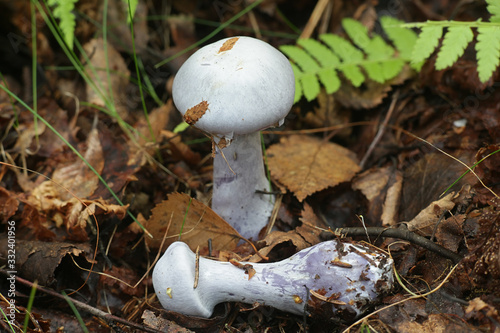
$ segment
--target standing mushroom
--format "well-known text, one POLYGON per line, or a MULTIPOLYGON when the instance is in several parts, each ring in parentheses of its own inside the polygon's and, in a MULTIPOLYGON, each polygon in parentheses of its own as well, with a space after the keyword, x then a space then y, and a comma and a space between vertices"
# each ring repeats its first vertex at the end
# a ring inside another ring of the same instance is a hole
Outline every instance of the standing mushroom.
POLYGON ((156 265, 152 275, 154 289, 160 302, 165 309, 193 316, 210 318, 216 305, 222 302, 242 302, 250 304, 257 303, 274 307, 297 315, 312 314, 329 317, 340 310, 342 318, 349 320, 362 314, 368 306, 393 287, 393 260, 386 254, 372 246, 352 242, 332 240, 317 244, 301 251, 287 259, 273 263, 240 263, 220 262, 200 257, 198 263, 195 255, 184 242, 173 242, 156 265))
POLYGON ((187 123, 211 135, 215 146, 212 209, 236 229, 243 237, 257 239, 260 230, 267 224, 274 205, 274 195, 261 193, 270 190, 264 169, 260 136, 260 130, 270 127, 281 126, 293 103, 295 90, 295 81, 292 68, 287 58, 275 48, 260 40, 248 37, 234 37, 221 40, 202 48, 192 55, 180 68, 173 82, 173 101, 187 123))

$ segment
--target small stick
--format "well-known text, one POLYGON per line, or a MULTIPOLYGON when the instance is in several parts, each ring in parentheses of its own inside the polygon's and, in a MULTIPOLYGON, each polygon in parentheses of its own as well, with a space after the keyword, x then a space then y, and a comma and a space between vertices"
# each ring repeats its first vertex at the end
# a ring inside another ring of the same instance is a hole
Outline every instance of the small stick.
POLYGON ((463 259, 462 256, 439 245, 426 238, 408 230, 403 223, 399 228, 368 227, 366 228, 360 227, 338 228, 332 231, 334 235, 342 237, 362 236, 366 236, 367 233, 373 236, 380 237, 389 237, 396 238, 408 241, 421 247, 438 254, 450 260, 455 264, 459 263, 463 259))
MULTIPOLYGON (((68 296, 67 298, 78 308, 83 310, 93 315, 103 319, 107 322, 116 322, 145 332, 156 333, 161 333, 161 331, 147 327, 148 326, 141 325, 110 314, 89 305, 80 301, 74 299, 68 296)), ((50 289, 38 285, 37 289, 47 294, 60 299, 65 300, 64 296, 50 289)), ((16 281, 21 283, 29 287, 33 287, 33 283, 18 276, 16 276, 16 281)), ((6 274, 4 270, 0 270, 4 274, 6 274)))
POLYGON ((396 103, 399 96, 399 90, 397 90, 392 97, 392 100, 388 111, 383 122, 378 131, 376 135, 360 163, 360 167, 363 169, 365 165, 372 153, 376 145, 378 144, 384 133, 390 118, 391 118, 393 112, 395 108, 396 103))
POLYGON ((322 14, 330 1, 331 0, 319 0, 316 5, 303 31, 299 38, 301 39, 303 38, 307 38, 311 37, 312 34, 319 21, 321 18, 322 14))
POLYGON ((199 251, 199 246, 198 246, 195 253, 196 254, 195 259, 195 277, 194 282, 193 289, 196 289, 198 285, 199 279, 199 258, 200 260, 199 251))

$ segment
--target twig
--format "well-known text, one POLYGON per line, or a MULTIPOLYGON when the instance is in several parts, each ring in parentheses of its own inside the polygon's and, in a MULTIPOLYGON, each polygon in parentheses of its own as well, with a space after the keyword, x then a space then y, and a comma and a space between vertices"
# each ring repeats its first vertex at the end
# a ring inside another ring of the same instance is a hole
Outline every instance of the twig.
POLYGON ((388 111, 383 122, 376 135, 365 154, 360 163, 360 167, 363 168, 371 155, 375 147, 378 143, 382 137, 384 133, 390 118, 391 118, 394 109, 399 95, 399 90, 397 90, 392 97, 392 100, 388 111))
MULTIPOLYGON (((103 319, 108 322, 116 322, 137 329, 141 330, 145 332, 157 333, 161 333, 161 331, 144 326, 124 319, 110 314, 89 305, 80 301, 74 299, 68 296, 67 298, 78 308, 87 312, 93 315, 103 319)), ((37 289, 47 294, 60 299, 65 300, 64 296, 50 289, 38 285, 37 289)), ((33 287, 33 283, 18 276, 16 276, 16 281, 21 283, 29 287, 33 287)), ((1 274, 6 274, 5 270, 0 270, 1 274)))
POLYGON ((338 228, 331 231, 336 235, 341 237, 364 236, 367 234, 378 237, 391 237, 406 240, 412 243, 449 259, 455 264, 459 263, 463 259, 460 255, 437 244, 428 239, 408 230, 404 224, 402 224, 397 228, 370 227, 366 228, 360 227, 338 228))
POLYGON ((322 16, 322 14, 330 1, 331 0, 319 0, 316 5, 303 31, 299 38, 310 38, 314 30, 322 16))

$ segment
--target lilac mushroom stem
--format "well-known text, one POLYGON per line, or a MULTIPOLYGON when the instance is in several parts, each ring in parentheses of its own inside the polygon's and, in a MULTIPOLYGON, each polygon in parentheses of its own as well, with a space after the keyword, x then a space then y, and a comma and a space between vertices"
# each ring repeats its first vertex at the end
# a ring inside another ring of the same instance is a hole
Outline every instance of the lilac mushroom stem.
POLYGON ((207 318, 211 316, 216 305, 223 302, 242 302, 252 304, 256 302, 298 315, 305 314, 313 314, 332 315, 340 311, 345 318, 358 316, 365 310, 366 306, 392 287, 393 281, 392 260, 384 253, 375 248, 355 243, 332 241, 324 242, 303 250, 289 258, 276 263, 250 263, 255 273, 250 279, 244 270, 228 262, 219 262, 203 258, 199 258, 199 276, 198 285, 194 289, 195 271, 195 255, 184 242, 176 242, 171 245, 156 265, 153 274, 153 285, 159 300, 165 309, 187 315, 207 318))
POLYGON ((214 163, 212 209, 240 232, 245 237, 256 237, 260 231, 267 223, 273 209, 275 199, 274 195, 260 193, 264 191, 269 191, 269 183, 265 175, 262 153, 260 131, 245 135, 235 135, 230 145, 222 150, 217 149, 214 163))

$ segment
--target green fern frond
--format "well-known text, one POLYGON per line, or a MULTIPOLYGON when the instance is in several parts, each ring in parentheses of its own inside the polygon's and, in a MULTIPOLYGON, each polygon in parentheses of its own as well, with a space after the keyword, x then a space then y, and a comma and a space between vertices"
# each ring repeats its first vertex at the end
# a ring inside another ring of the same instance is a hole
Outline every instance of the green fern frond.
MULTIPOLYGON (((303 93, 305 97, 309 100, 316 98, 320 91, 320 86, 316 74, 321 78, 320 73, 326 70, 321 68, 316 60, 304 49, 290 45, 286 45, 281 47, 282 52, 295 61, 295 65, 293 64, 296 82, 296 88, 295 101, 298 101, 303 93)), ((327 83, 323 82, 323 84, 331 89, 330 82, 326 79, 327 83)), ((309 48, 310 51, 312 43, 303 41, 309 48)), ((317 48, 313 47, 311 48, 315 49, 317 48)))
MULTIPOLYGON (((295 102, 303 96, 309 101, 315 99, 320 92, 321 84, 327 93, 335 93, 341 86, 340 72, 354 87, 359 87, 368 78, 374 81, 382 83, 395 77, 400 73, 404 66, 410 59, 410 51, 406 50, 397 54, 394 48, 387 43, 381 36, 374 34, 370 37, 366 28, 360 23, 351 19, 343 19, 342 24, 352 42, 335 34, 324 34, 319 36, 320 41, 312 39, 299 39, 296 45, 285 45, 279 49, 291 59, 296 79, 296 87, 295 102), (409 55, 402 59, 401 54, 409 55)), ((412 47, 416 37, 415 33, 406 28, 396 27, 390 34, 398 43, 397 48, 412 47), (406 37, 409 41, 401 42, 406 37)), ((402 24, 397 20, 392 20, 391 24, 402 24)))
POLYGON ((331 34, 324 34, 319 36, 321 40, 337 54, 344 65, 338 68, 344 75, 355 87, 359 87, 364 81, 364 76, 358 65, 364 60, 364 56, 362 52, 345 39, 339 36, 331 34))
POLYGON ((381 36, 376 35, 371 39, 369 44, 369 48, 366 52, 368 56, 368 60, 370 60, 373 62, 363 65, 363 66, 371 79, 377 82, 382 83, 386 81, 395 77, 399 72, 394 74, 393 68, 394 69, 393 65, 384 60, 392 59, 395 53, 395 50, 385 42, 381 36), (375 73, 372 71, 375 70, 375 73))
POLYGON ((472 41, 473 37, 473 33, 470 27, 462 26, 453 26, 455 27, 450 27, 445 35, 441 48, 436 59, 435 68, 439 70, 446 68, 450 66, 456 62, 460 56, 462 56, 468 44, 472 41))
POLYGON ((477 42, 475 46, 477 54, 478 69, 477 69, 480 81, 485 82, 491 77, 493 73, 499 65, 500 61, 500 27, 493 26, 491 27, 479 27, 478 30, 477 42))
POLYGON ((421 63, 428 59, 437 47, 443 32, 443 28, 440 26, 424 26, 414 46, 412 55, 411 59, 412 63, 416 64, 421 63))
POLYGON ((476 49, 478 64, 477 70, 480 81, 484 83, 488 81, 500 63, 499 57, 500 43, 500 0, 488 0, 488 9, 492 15, 492 22, 484 22, 480 19, 473 22, 445 21, 429 21, 422 23, 417 23, 401 24, 400 27, 409 28, 421 28, 421 32, 415 45, 412 55, 412 63, 421 62, 426 61, 434 51, 439 43, 439 39, 443 36, 443 29, 447 27, 447 31, 444 35, 442 46, 438 51, 435 67, 438 71, 454 64, 463 53, 468 44, 474 39, 474 34, 472 29, 477 29, 476 49))
POLYGON ((334 54, 329 48, 317 41, 313 39, 299 39, 297 44, 302 47, 318 61, 322 67, 326 67, 332 64, 336 65, 340 64, 340 60, 337 55, 334 54))
POLYGON ((281 47, 282 52, 286 54, 289 58, 293 59, 296 63, 302 70, 303 72, 308 73, 317 73, 320 68, 318 63, 303 49, 296 46, 286 45, 281 47))
POLYGON ((75 16, 72 12, 74 9, 75 3, 79 0, 47 0, 48 5, 53 7, 53 13, 54 17, 59 19, 60 22, 59 25, 63 38, 68 47, 71 49, 73 48, 74 37, 75 23, 75 16))
POLYGON ((403 22, 392 17, 388 16, 385 16, 380 19, 382 27, 389 38, 398 51, 401 58, 406 59, 411 59, 413 48, 417 40, 417 35, 414 31, 410 29, 404 28, 400 26, 403 22))
POLYGON ((369 47, 371 38, 368 35, 368 31, 366 27, 358 21, 350 18, 346 18, 342 20, 342 26, 346 32, 349 37, 355 44, 366 52, 369 47))
POLYGON ((336 91, 340 88, 340 80, 335 72, 331 66, 338 66, 340 63, 340 59, 329 49, 324 45, 313 39, 301 39, 296 43, 302 47, 310 54, 316 59, 322 68, 318 70, 318 75, 321 82, 325 87, 326 93, 332 93, 336 91))
POLYGON ((486 0, 487 4, 487 9, 488 11, 491 15, 490 22, 494 22, 499 23, 500 21, 500 2, 497 0, 486 0))

